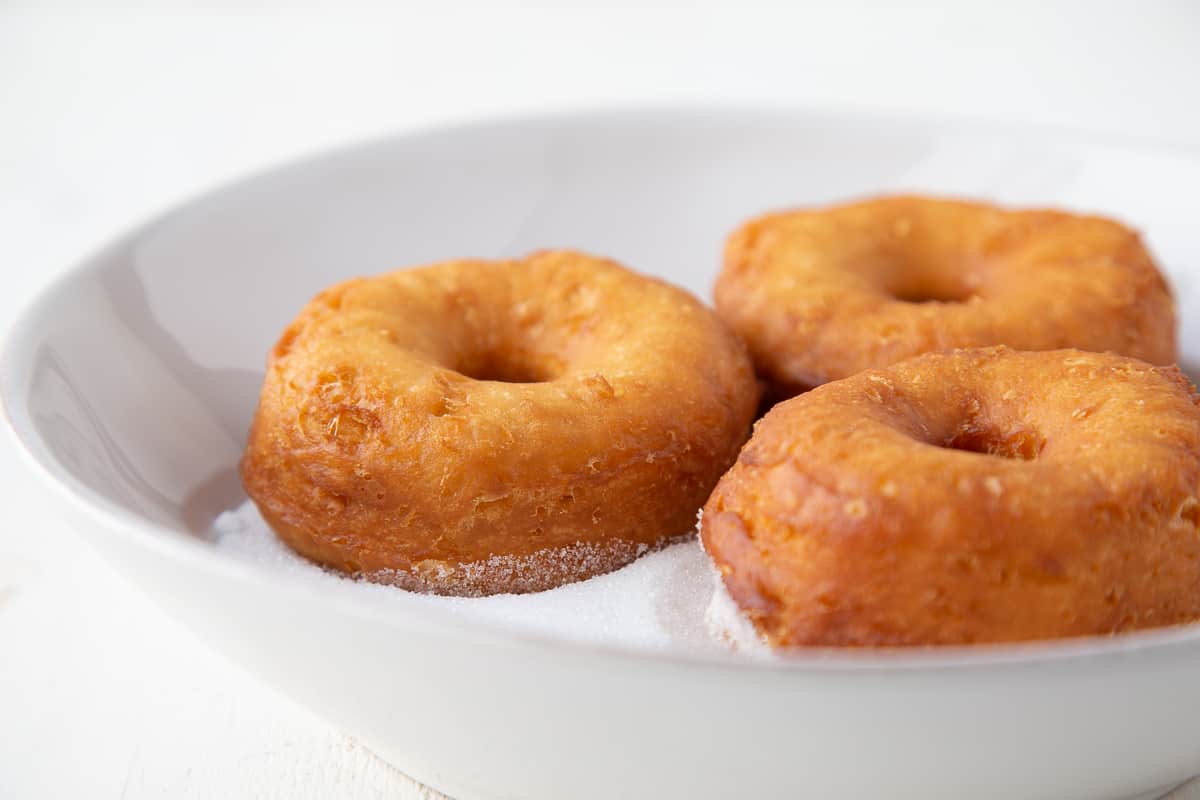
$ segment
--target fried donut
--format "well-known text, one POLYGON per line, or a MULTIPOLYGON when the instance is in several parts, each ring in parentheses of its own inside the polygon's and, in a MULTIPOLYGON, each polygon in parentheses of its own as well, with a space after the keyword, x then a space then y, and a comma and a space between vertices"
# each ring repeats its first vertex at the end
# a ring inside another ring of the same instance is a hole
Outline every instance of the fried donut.
POLYGON ((323 292, 304 309, 273 349, 241 469, 244 486, 271 527, 292 549, 326 567, 415 590, 459 596, 540 591, 618 568, 646 551, 693 530, 699 508, 748 435, 759 392, 746 349, 705 306, 681 290, 600 259, 573 252, 543 252, 518 261, 457 261, 346 282, 323 292))
POLYGON ((734 467, 722 478, 702 513, 702 540, 733 599, 768 642, 778 647, 947 645, 1106 634, 1200 619, 1200 397, 1176 367, 1155 367, 1130 358, 1072 350, 1018 352, 1002 347, 929 354, 831 383, 775 406, 758 424, 734 467))
POLYGON ((1114 352, 1162 365, 1175 362, 1175 313, 1169 287, 1135 232, 1109 219, 1045 210, 1009 210, 986 204, 915 197, 885 197, 840 206, 767 215, 744 225, 729 238, 722 270, 715 285, 715 305, 720 316, 748 343, 757 368, 780 399, 827 382, 933 350, 1005 345, 1024 350, 1067 348, 1114 352))

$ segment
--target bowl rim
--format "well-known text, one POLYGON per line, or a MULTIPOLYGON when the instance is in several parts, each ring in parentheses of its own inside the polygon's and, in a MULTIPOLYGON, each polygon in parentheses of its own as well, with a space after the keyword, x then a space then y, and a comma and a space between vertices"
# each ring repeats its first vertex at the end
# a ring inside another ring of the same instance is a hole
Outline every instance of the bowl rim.
MULTIPOLYGON (((36 329, 61 296, 79 281, 102 269, 109 255, 191 207, 318 162, 332 165, 336 160, 407 141, 517 127, 605 121, 637 126, 649 120, 708 119, 738 115, 749 124, 810 122, 819 126, 901 127, 980 136, 1002 133, 1045 140, 1159 153, 1200 161, 1200 147, 1044 125, 1014 123, 959 116, 829 106, 732 102, 685 102, 681 103, 605 104, 549 111, 468 117, 397 130, 286 159, 191 194, 144 220, 131 225, 65 269, 27 301, 8 328, 0 345, 0 412, 17 451, 44 486, 95 524, 130 544, 227 580, 252 581, 277 592, 300 592, 304 586, 287 573, 232 556, 171 526, 144 517, 95 491, 67 471, 49 451, 30 419, 26 393, 29 361, 39 341, 36 329)), ((1072 664, 1108 656, 1183 654, 1184 649, 1200 646, 1200 622, 1107 635, 1010 643, 911 648, 805 648, 761 660, 721 652, 657 649, 629 644, 579 641, 466 617, 438 607, 383 608, 339 595, 323 599, 350 615, 371 617, 396 628, 504 646, 529 647, 561 655, 574 654, 672 666, 742 672, 876 674, 881 671, 961 671, 1072 664)))

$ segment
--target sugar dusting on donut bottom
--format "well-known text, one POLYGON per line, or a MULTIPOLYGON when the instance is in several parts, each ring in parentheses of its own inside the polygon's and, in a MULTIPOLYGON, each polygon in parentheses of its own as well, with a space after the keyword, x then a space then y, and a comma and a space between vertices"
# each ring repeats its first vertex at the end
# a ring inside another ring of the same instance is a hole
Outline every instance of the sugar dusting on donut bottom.
POLYGON ((604 543, 577 542, 566 547, 545 549, 523 556, 495 555, 483 560, 456 564, 432 560, 420 562, 418 572, 384 570, 355 576, 372 582, 386 584, 415 592, 473 597, 493 595, 497 586, 511 587, 515 593, 537 592, 577 580, 580 575, 593 576, 611 572, 629 564, 652 550, 658 550, 691 537, 678 537, 653 547, 644 543, 616 540, 604 543))
POLYGON ((437 608, 479 622, 538 635, 575 641, 687 653, 735 652, 756 659, 770 654, 724 592, 713 566, 693 535, 652 552, 638 552, 635 545, 618 550, 580 547, 542 556, 539 560, 499 560, 457 567, 482 571, 513 570, 518 577, 525 569, 574 569, 584 560, 637 559, 614 571, 544 592, 473 597, 438 596, 396 589, 394 575, 372 575, 373 582, 353 579, 325 570, 295 554, 276 537, 250 501, 217 517, 211 532, 217 546, 231 555, 292 574, 295 579, 308 582, 316 591, 392 608, 437 608), (720 595, 729 606, 716 613, 720 595))

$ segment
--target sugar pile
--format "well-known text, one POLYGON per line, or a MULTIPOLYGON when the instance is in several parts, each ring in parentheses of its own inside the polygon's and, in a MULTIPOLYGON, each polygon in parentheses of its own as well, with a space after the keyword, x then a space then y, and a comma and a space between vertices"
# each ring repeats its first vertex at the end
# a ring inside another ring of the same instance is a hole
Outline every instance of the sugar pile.
POLYGON ((349 579, 319 568, 293 553, 273 534, 250 501, 220 515, 214 522, 212 534, 217 546, 234 556, 285 572, 323 592, 339 592, 360 602, 395 606, 439 608, 489 626, 579 642, 691 653, 735 651, 753 658, 767 657, 769 653, 728 597, 705 553, 694 538, 650 554, 615 572, 541 593, 470 598, 422 595, 387 586, 349 579))

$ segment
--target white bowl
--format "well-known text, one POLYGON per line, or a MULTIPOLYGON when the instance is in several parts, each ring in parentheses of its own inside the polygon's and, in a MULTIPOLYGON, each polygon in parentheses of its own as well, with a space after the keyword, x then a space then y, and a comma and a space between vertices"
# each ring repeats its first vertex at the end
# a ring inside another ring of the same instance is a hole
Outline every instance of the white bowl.
POLYGON ((1200 310, 1191 300, 1192 266, 1200 261, 1191 188, 1200 184, 1200 157, 1052 133, 895 118, 728 108, 602 112, 489 123, 396 137, 293 164, 202 197, 139 228, 82 264, 44 294, 15 326, 0 369, 0 389, 16 437, 88 537, 164 608, 247 668, 349 731, 414 777, 460 798, 815 796, 1102 798, 1154 793, 1200 771, 1200 633, 1194 626, 1099 640, 927 652, 811 653, 777 664, 552 641, 399 603, 390 611, 331 596, 218 550, 203 535, 216 515, 244 499, 234 472, 256 396, 265 352, 285 323, 317 289, 346 277, 458 256, 508 256, 543 247, 569 246, 606 254, 707 296, 725 234, 741 219, 766 209, 899 190, 975 195, 1010 203, 1049 204, 1108 212, 1141 227, 1170 272, 1181 299, 1185 352, 1197 356, 1200 310))

